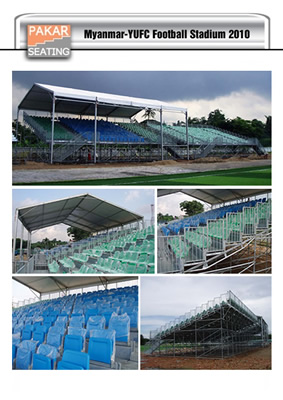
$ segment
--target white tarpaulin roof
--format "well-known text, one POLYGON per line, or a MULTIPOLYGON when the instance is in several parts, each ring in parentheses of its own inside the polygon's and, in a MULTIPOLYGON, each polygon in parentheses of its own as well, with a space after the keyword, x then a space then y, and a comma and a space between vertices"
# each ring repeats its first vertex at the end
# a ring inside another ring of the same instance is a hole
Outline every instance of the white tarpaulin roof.
POLYGON ((14 280, 41 294, 56 292, 63 290, 74 289, 85 287, 95 286, 100 285, 105 285, 109 283, 124 282, 124 281, 137 280, 137 276, 106 276, 78 277, 62 276, 58 277, 50 276, 36 276, 28 277, 16 276, 18 277, 13 276, 14 280))
POLYGON ((54 95, 56 99, 55 112, 67 113, 81 115, 90 115, 94 116, 95 112, 95 107, 94 103, 98 101, 98 116, 129 118, 146 108, 149 108, 158 110, 162 108, 165 111, 174 111, 185 112, 186 108, 175 107, 168 103, 157 100, 140 98, 110 94, 91 91, 35 83, 26 95, 19 105, 19 109, 52 112, 52 100, 54 95))
POLYGON ((231 201, 240 200, 244 198, 265 194, 272 191, 269 189, 265 189, 259 188, 261 189, 158 189, 158 197, 176 193, 181 192, 204 202, 211 204, 219 204, 231 201))
POLYGON ((30 206, 22 208, 18 208, 18 217, 26 229, 31 232, 40 229, 62 223, 70 226, 79 228, 89 232, 97 232, 117 227, 143 219, 141 215, 135 213, 88 194, 84 194, 30 206))

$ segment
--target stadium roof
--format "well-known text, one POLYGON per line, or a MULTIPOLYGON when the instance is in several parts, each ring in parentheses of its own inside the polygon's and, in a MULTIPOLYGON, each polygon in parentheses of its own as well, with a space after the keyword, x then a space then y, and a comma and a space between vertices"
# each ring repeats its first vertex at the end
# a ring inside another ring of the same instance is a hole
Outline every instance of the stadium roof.
POLYGON ((113 228, 141 220, 144 217, 96 197, 89 194, 83 194, 75 196, 21 208, 18 208, 18 217, 26 229, 31 232, 35 230, 62 223, 70 226, 79 228, 89 232, 97 232, 113 228))
POLYGON ((75 289, 83 287, 88 287, 92 286, 105 285, 109 283, 123 282, 126 281, 135 280, 138 278, 135 276, 115 276, 117 277, 109 276, 78 277, 62 276, 58 277, 50 276, 21 276, 13 277, 14 280, 41 294, 56 292, 62 290, 75 289))
POLYGON ((84 90, 35 83, 18 106, 19 109, 38 111, 52 112, 53 96, 56 98, 55 112, 80 115, 95 115, 95 103, 97 100, 98 106, 98 116, 111 117, 130 118, 146 108, 156 109, 158 110, 162 108, 165 111, 173 111, 186 112, 185 108, 176 107, 164 102, 157 100, 123 96, 84 90))
POLYGON ((271 192, 271 189, 265 189, 259 188, 261 189, 158 189, 158 197, 176 193, 181 192, 209 204, 219 204, 231 201, 240 200, 244 198, 265 194, 271 192))

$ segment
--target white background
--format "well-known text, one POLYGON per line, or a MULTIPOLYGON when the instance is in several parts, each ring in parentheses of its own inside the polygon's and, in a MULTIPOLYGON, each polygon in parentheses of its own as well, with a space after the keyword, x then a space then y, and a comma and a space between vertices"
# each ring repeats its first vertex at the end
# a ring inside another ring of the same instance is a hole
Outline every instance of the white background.
MULTIPOLYGON (((70 60, 59 61, 40 61, 28 60, 23 52, 5 52, 0 52, 1 70, 1 169, 1 227, 0 231, 1 255, 1 337, 0 344, 2 393, 12 399, 44 399, 55 398, 70 399, 99 398, 114 399, 143 398, 174 399, 181 397, 204 399, 217 399, 225 397, 231 399, 277 399, 282 397, 282 385, 279 379, 282 372, 282 264, 282 175, 283 171, 282 156, 282 117, 283 113, 282 98, 283 89, 282 74, 282 52, 269 51, 205 52, 141 52, 117 52, 73 53, 70 60), (11 125, 12 91, 12 70, 272 70, 273 164, 273 221, 274 233, 273 256, 273 371, 107 371, 55 371, 51 372, 37 371, 11 371, 11 336, 10 332, 11 320, 11 217, 12 208, 11 189, 11 125)), ((187 3, 184 7, 180 1, 168 4, 145 1, 134 6, 133 2, 101 3, 87 1, 72 7, 69 1, 67 10, 62 3, 50 1, 44 6, 39 2, 30 1, 12 5, 2 13, 0 47, 13 47, 13 19, 17 14, 35 12, 151 12, 206 12, 243 12, 262 13, 271 17, 272 37, 271 44, 273 48, 281 46, 282 29, 281 16, 277 6, 272 8, 272 1, 238 1, 234 3, 225 1, 187 3)))

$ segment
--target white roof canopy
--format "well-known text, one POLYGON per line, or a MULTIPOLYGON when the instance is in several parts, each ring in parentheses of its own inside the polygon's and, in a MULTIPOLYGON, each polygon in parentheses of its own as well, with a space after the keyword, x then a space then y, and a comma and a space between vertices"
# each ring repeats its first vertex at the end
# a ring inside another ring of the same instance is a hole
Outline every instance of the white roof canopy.
POLYGON ((233 189, 158 189, 158 197, 159 197, 180 192, 188 195, 209 204, 219 204, 231 201, 240 200, 244 198, 251 197, 263 194, 270 193, 272 189, 238 189, 233 189))
POLYGON ((26 229, 31 232, 40 229, 62 223, 70 226, 79 228, 89 232, 97 232, 106 230, 142 220, 143 216, 137 214, 93 196, 89 194, 83 194, 76 196, 48 202, 22 208, 18 208, 18 217, 26 229))
POLYGON ((19 109, 38 111, 52 112, 53 96, 56 100, 55 107, 55 111, 59 113, 66 113, 70 114, 95 116, 95 104, 97 101, 97 112, 98 116, 107 117, 113 117, 130 118, 139 112, 147 108, 158 110, 184 112, 188 111, 184 108, 172 106, 171 104, 157 100, 140 98, 110 94, 91 91, 35 83, 18 106, 19 109))
POLYGON ((62 276, 58 277, 52 276, 34 276, 30 277, 16 276, 18 277, 13 276, 14 280, 41 294, 52 293, 61 291, 93 286, 104 285, 104 286, 111 283, 123 282, 127 281, 136 280, 138 276, 92 276, 84 277, 82 276, 78 277, 62 276))

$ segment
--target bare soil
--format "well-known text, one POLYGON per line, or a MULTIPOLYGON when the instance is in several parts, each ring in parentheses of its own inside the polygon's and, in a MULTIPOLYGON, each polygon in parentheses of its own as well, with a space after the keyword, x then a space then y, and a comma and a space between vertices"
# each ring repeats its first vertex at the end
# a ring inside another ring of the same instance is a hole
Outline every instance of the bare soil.
POLYGON ((247 157, 232 157, 225 159, 218 157, 207 157, 202 159, 192 160, 179 160, 181 161, 170 160, 147 162, 137 162, 109 163, 87 164, 49 164, 41 162, 29 161, 23 164, 19 164, 13 165, 13 170, 53 169, 88 168, 96 168, 119 167, 124 166, 122 167, 145 166, 172 166, 196 164, 202 163, 203 164, 216 163, 214 162, 228 163, 234 161, 272 159, 270 154, 267 156, 263 156, 251 155, 247 157))
POLYGON ((190 358, 183 356, 174 357, 166 356, 144 355, 146 354, 141 353, 141 369, 144 370, 156 369, 173 370, 183 369, 202 370, 271 370, 271 346, 264 348, 247 353, 224 359, 202 359, 190 358))

